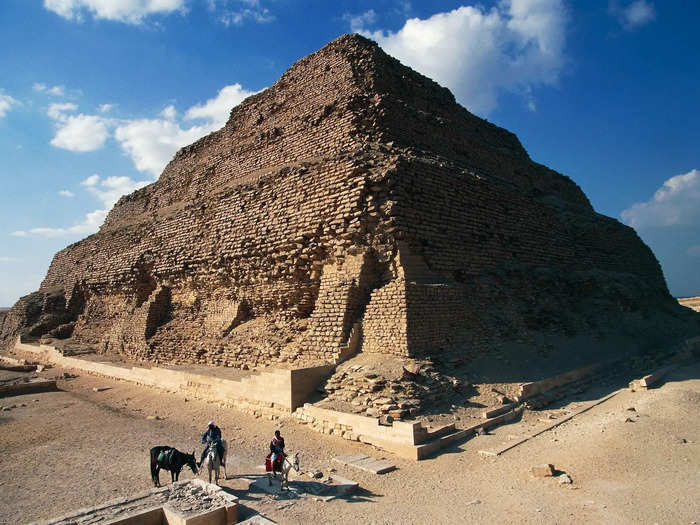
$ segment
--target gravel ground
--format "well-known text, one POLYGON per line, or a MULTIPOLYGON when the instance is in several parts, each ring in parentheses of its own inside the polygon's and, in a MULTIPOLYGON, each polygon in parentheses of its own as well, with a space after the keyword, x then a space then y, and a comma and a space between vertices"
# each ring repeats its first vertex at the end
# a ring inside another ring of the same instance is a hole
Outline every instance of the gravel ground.
MULTIPOLYGON (((660 388, 643 392, 624 391, 608 401, 498 457, 482 457, 477 452, 522 431, 527 422, 500 427, 492 436, 479 436, 432 459, 416 463, 358 444, 315 433, 291 420, 273 422, 246 415, 235 410, 122 382, 87 375, 59 382, 64 391, 12 397, 17 407, 0 415, 0 522, 13 524, 60 516, 81 507, 140 492, 150 487, 148 449, 164 444, 200 454, 199 435, 210 418, 216 420, 230 444, 228 476, 258 475, 274 429, 281 427, 290 451, 300 452, 302 470, 331 471, 360 483, 361 491, 353 497, 323 503, 310 498, 292 499, 247 491, 247 484, 235 478, 221 483, 240 498, 242 518, 256 511, 280 523, 473 523, 633 523, 688 524, 700 521, 700 367, 696 364, 676 370, 660 388), (333 455, 360 452, 393 460, 399 469, 381 477, 330 462, 333 455), (556 478, 533 478, 529 468, 548 462, 574 479, 571 485, 560 485, 556 478), (96 386, 107 386, 111 389, 94 393, 96 386)), ((46 378, 64 372, 53 368, 42 374, 46 378)), ((589 400, 607 392, 590 392, 589 400)), ((161 482, 169 481, 169 473, 162 472, 161 482)), ((193 477, 187 469, 179 479, 193 477)))

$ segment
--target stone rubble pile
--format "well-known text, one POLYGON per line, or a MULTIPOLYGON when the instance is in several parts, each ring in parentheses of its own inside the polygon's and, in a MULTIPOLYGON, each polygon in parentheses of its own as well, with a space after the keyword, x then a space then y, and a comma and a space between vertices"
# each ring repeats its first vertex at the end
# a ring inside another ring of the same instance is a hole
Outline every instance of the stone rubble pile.
POLYGON ((406 360, 400 377, 394 379, 388 378, 379 371, 370 366, 354 365, 343 368, 330 377, 322 388, 326 398, 317 406, 332 408, 340 408, 353 413, 374 417, 388 416, 393 419, 402 419, 417 416, 425 405, 445 399, 455 392, 463 391, 468 385, 458 379, 441 374, 430 360, 406 360))

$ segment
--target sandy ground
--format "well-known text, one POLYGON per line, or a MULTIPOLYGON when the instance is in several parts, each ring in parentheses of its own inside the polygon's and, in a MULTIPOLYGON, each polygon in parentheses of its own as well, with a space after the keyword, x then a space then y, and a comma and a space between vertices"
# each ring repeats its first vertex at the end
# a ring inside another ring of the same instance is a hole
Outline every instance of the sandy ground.
MULTIPOLYGON (((285 499, 247 491, 247 485, 234 478, 222 483, 240 498, 242 518, 256 511, 279 523, 599 523, 690 524, 700 521, 700 363, 676 370, 660 388, 643 392, 624 391, 604 403, 498 457, 482 457, 477 452, 526 431, 532 419, 498 428, 493 435, 479 436, 432 459, 419 462, 398 459, 388 453, 316 433, 293 421, 271 422, 208 403, 108 379, 84 376, 59 382, 64 391, 0 399, 0 405, 17 407, 0 413, 0 522, 13 524, 59 516, 83 506, 97 504, 119 496, 137 493, 151 487, 147 450, 154 445, 167 444, 188 452, 200 452, 199 435, 208 420, 214 418, 230 443, 229 476, 258 474, 273 430, 280 425, 290 451, 300 451, 302 469, 336 473, 359 482, 362 490, 355 496, 329 502, 315 501, 311 498, 285 499), (380 477, 331 462, 333 455, 361 452, 394 460, 399 470, 380 477), (572 478, 573 485, 560 485, 556 478, 533 478, 529 467, 549 462, 572 478), (110 386, 109 391, 93 392, 94 386, 110 386), (157 414, 162 420, 146 419, 157 414)), ((607 389, 589 392, 586 401, 612 391, 607 389)), ((62 372, 53 368, 42 375, 49 376, 62 372)), ((161 482, 169 481, 169 475, 161 472, 161 482)), ((186 470, 180 479, 193 476, 186 470)))

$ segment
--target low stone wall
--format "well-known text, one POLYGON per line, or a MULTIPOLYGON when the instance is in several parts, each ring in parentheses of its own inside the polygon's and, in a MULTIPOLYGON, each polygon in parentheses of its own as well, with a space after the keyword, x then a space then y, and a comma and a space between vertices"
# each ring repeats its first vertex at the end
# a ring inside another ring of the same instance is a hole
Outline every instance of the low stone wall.
POLYGON ((99 362, 64 356, 54 346, 25 344, 18 341, 15 346, 15 350, 31 354, 36 360, 88 373, 119 379, 166 390, 186 393, 192 397, 228 403, 248 413, 271 416, 290 413, 304 402, 320 380, 332 371, 333 365, 328 365, 292 370, 275 369, 251 375, 238 380, 230 380, 207 375, 155 367, 150 368, 130 366, 109 362, 99 362))
POLYGON ((357 441, 372 445, 409 459, 418 459, 416 452, 416 444, 421 442, 426 432, 419 422, 407 422, 395 421, 390 425, 380 425, 379 420, 375 418, 340 412, 316 407, 307 403, 302 407, 298 408, 294 414, 299 420, 308 424, 316 431, 331 435, 335 435, 351 441, 357 441))
POLYGON ((573 370, 560 375, 548 378, 538 381, 525 383, 521 385, 517 400, 522 401, 535 395, 540 394, 569 383, 588 375, 595 371, 601 365, 592 365, 590 366, 573 370))

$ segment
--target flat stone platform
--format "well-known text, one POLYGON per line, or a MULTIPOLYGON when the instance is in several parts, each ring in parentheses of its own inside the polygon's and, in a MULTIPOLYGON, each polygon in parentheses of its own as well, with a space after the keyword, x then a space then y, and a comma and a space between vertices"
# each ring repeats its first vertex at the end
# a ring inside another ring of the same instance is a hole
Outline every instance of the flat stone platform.
POLYGON ((347 454, 339 456, 333 458, 333 460, 342 464, 354 467, 369 472, 376 474, 383 474, 395 470, 397 466, 387 461, 378 459, 362 454, 347 454))

